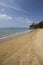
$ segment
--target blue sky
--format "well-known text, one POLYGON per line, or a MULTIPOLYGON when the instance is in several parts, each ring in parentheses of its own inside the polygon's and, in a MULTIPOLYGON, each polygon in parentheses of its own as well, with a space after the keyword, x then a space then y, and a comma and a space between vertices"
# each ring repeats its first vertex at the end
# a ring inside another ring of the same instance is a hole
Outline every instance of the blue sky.
POLYGON ((34 22, 39 22, 43 20, 43 0, 0 0, 0 28, 3 27, 1 28, 5 27, 3 28, 8 27, 15 27, 20 28, 18 27, 23 28, 28 28, 30 24, 32 24, 34 22))

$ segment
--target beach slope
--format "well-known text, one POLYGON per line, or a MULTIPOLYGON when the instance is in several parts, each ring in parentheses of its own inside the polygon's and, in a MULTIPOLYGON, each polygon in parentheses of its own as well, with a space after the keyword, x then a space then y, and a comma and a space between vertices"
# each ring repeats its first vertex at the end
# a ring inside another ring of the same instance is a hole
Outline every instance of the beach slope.
POLYGON ((13 38, 10 39, 5 41, 0 42, 0 65, 43 65, 43 29, 39 29, 37 30, 36 30, 32 32, 26 34, 13 38))

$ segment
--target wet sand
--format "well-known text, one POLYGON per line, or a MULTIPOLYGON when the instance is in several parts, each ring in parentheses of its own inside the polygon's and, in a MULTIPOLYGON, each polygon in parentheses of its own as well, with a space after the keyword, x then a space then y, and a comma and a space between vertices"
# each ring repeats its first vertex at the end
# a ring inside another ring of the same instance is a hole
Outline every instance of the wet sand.
POLYGON ((2 42, 0 42, 0 65, 43 65, 43 29, 39 29, 34 31, 33 32, 22 35, 14 38, 14 37, 2 42))

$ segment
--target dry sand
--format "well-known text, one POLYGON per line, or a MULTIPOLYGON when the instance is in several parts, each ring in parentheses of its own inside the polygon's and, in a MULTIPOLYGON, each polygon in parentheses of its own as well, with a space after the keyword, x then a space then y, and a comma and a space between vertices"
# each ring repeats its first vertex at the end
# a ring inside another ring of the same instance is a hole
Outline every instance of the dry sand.
POLYGON ((8 40, 1 42, 0 43, 0 65, 43 65, 43 29, 39 29, 35 31, 34 32, 28 33, 24 35, 14 38, 12 38, 8 40))

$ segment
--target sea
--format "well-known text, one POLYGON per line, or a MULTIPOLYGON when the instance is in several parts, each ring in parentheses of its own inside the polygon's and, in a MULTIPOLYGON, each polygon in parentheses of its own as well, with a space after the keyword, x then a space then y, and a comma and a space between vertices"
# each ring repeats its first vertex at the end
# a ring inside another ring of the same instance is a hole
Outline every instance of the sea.
POLYGON ((30 31, 29 28, 0 28, 0 39, 2 37, 9 36, 10 35, 19 33, 24 32, 30 31))

